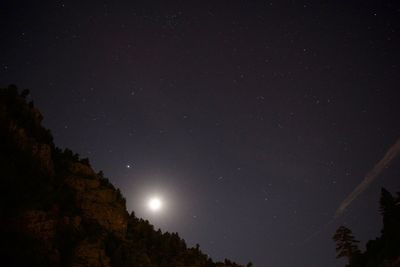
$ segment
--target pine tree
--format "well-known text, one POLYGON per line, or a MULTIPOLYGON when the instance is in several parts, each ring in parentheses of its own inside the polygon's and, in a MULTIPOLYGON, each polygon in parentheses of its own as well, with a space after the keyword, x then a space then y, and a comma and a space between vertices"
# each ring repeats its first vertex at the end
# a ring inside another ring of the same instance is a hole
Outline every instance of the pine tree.
POLYGON ((344 226, 340 226, 337 230, 333 237, 333 239, 336 243, 336 250, 337 254, 336 258, 347 257, 349 264, 354 258, 354 257, 360 254, 360 250, 358 248, 357 243, 359 243, 359 241, 355 240, 351 230, 344 226))
POLYGON ((380 205, 380 211, 383 217, 383 226, 384 224, 383 231, 382 231, 384 236, 390 235, 391 232, 393 232, 393 228, 397 228, 396 219, 395 221, 396 207, 396 203, 395 199, 390 192, 383 188, 382 188, 381 192, 380 205))
POLYGON ((399 247, 400 239, 400 227, 399 229, 400 221, 400 208, 399 201, 400 199, 396 199, 390 192, 383 188, 382 187, 380 202, 380 210, 383 217, 383 224, 382 235, 384 251, 383 256, 390 258, 400 254, 400 249, 400 245, 399 247))

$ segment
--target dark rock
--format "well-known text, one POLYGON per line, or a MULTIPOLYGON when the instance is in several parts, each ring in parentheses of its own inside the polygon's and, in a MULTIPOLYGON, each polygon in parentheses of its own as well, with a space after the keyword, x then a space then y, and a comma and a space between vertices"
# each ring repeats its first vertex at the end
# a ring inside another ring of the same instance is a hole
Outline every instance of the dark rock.
POLYGON ((64 266, 83 267, 140 266, 144 267, 163 266, 177 267, 182 266, 200 266, 209 267, 224 266, 229 267, 240 266, 233 263, 215 263, 197 248, 187 248, 185 242, 177 234, 161 233, 146 221, 136 218, 133 213, 129 215, 126 209, 125 200, 119 191, 103 175, 101 171, 98 175, 90 166, 88 159, 80 159, 78 155, 67 149, 63 151, 54 146, 50 132, 40 125, 43 118, 40 112, 30 104, 26 103, 26 91, 21 97, 13 86, 6 89, 0 89, 0 137, 3 141, 0 145, 0 169, 2 173, 0 180, 1 211, 0 239, 2 266, 64 266))

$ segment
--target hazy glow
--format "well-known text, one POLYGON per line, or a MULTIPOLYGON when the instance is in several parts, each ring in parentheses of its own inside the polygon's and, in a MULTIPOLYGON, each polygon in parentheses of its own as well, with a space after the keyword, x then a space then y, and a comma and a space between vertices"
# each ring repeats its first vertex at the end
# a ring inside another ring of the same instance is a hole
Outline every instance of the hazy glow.
POLYGON ((162 207, 162 202, 159 198, 155 197, 154 197, 150 199, 148 203, 148 206, 150 210, 155 212, 160 210, 162 207))

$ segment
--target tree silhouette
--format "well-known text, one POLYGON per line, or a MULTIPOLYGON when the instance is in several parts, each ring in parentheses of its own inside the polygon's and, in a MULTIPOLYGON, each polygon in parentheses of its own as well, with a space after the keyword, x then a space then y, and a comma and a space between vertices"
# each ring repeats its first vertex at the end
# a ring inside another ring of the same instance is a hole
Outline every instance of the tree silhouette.
POLYGON ((383 188, 382 188, 381 192, 380 205, 380 211, 383 217, 383 229, 382 234, 385 236, 393 232, 393 230, 397 228, 398 221, 397 220, 396 211, 398 208, 397 204, 396 206, 396 201, 395 199, 390 192, 383 188))
POLYGON ((20 94, 22 98, 26 99, 26 98, 30 93, 31 92, 27 89, 23 89, 25 90, 22 90, 21 94, 20 94))
POLYGON ((333 237, 333 239, 336 243, 336 250, 337 254, 336 258, 348 257, 347 258, 349 263, 351 263, 355 256, 356 256, 360 254, 360 250, 358 248, 357 243, 359 243, 359 241, 355 240, 351 230, 344 226, 340 226, 337 230, 333 237))
POLYGON ((358 251, 356 244, 359 241, 355 241, 350 230, 342 226, 337 231, 333 238, 337 242, 336 250, 338 253, 337 258, 344 257, 348 257, 349 261, 348 267, 380 267, 399 266, 400 260, 400 193, 393 195, 388 191, 382 187, 380 202, 380 211, 383 218, 383 228, 380 236, 366 243, 366 250, 363 252, 358 251))
POLYGON ((400 210, 399 199, 396 199, 390 192, 383 188, 382 188, 381 192, 380 205, 380 210, 383 217, 383 228, 381 232, 383 241, 382 244, 384 250, 383 256, 389 258, 396 256, 400 251, 399 247, 400 237, 400 210))

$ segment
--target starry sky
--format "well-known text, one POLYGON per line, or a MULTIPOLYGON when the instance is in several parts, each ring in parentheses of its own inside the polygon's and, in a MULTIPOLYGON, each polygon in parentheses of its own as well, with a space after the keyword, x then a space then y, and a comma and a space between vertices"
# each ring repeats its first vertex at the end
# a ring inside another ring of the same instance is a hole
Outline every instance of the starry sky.
POLYGON ((340 224, 350 227, 363 244, 379 235, 382 220, 378 214, 378 199, 382 185, 392 192, 400 189, 400 161, 395 161, 338 219, 333 219, 336 209, 400 135, 400 51, 400 1, 89 1, 0 1, 0 87, 15 84, 21 89, 30 88, 31 97, 44 116, 44 125, 52 130, 57 146, 67 147, 89 159, 96 171, 101 170, 125 195, 128 208, 164 231, 177 232, 191 245, 199 243, 202 250, 216 260, 231 259, 243 264, 251 261, 258 267, 290 267, 344 266, 344 262, 335 259, 335 246, 331 237, 340 224), (163 199, 163 209, 153 214, 143 204, 152 195, 163 199))

